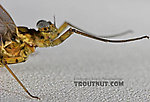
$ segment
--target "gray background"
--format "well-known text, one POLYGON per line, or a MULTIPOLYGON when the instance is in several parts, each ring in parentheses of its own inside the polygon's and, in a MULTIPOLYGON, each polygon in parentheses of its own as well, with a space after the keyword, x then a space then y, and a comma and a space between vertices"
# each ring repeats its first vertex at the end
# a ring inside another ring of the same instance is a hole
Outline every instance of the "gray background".
MULTIPOLYGON (((74 34, 66 41, 62 44, 56 47, 52 48, 38 48, 36 53, 30 56, 26 62, 14 65, 10 65, 10 67, 32 94, 36 95, 43 99, 40 101, 43 102, 51 101, 52 102, 57 101, 78 102, 76 101, 89 102, 93 101, 97 102, 101 101, 102 102, 128 102, 150 102, 150 63, 149 65, 150 56, 149 52, 150 48, 149 44, 149 40, 145 40, 137 41, 130 43, 117 44, 107 43, 101 42, 74 34), (97 78, 101 81, 101 78, 112 79, 122 79, 124 82, 124 86, 119 86, 113 87, 109 86, 105 87, 75 87, 73 82, 75 77, 82 78, 97 78)), ((57 25, 60 26, 64 21, 68 21, 77 26, 87 31, 94 33, 98 35, 109 35, 122 32, 131 29, 135 32, 115 39, 124 39, 139 36, 145 35, 149 35, 150 31, 150 1, 148 0, 54 0, 1 0, 0 2, 7 10, 13 18, 17 26, 18 25, 22 25, 26 26, 30 28, 35 28, 36 22, 40 19, 44 19, 53 21, 53 16, 56 16, 57 25)), ((36 99, 31 99, 11 76, 6 69, 0 67, 0 102, 5 102, 9 101, 13 102, 22 101, 27 101, 36 102, 36 99)))

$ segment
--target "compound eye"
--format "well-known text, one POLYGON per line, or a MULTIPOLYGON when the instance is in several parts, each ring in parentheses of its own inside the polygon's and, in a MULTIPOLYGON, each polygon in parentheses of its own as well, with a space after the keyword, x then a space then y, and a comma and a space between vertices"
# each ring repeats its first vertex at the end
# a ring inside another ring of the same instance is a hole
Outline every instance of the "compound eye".
POLYGON ((37 22, 36 27, 39 28, 45 28, 50 26, 50 25, 47 21, 43 20, 41 20, 37 22))

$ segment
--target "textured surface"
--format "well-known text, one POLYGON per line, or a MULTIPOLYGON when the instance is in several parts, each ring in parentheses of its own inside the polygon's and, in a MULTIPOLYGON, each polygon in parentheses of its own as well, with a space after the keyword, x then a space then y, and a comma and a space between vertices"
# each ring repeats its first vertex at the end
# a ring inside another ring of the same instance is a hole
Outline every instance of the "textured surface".
MULTIPOLYGON (((149 40, 145 40, 139 41, 132 43, 116 44, 112 44, 100 42, 76 35, 73 36, 61 45, 53 48, 49 48, 37 49, 37 53, 32 56, 30 56, 27 62, 10 66, 14 72, 29 90, 33 94, 38 96, 42 98, 41 102, 52 102, 57 101, 66 102, 75 102, 79 101, 86 102, 93 102, 91 101, 100 102, 146 102, 150 102, 150 62, 150 56, 149 52, 150 48, 149 44, 150 42, 149 40), (113 79, 117 80, 120 79, 124 81, 124 86, 102 86, 80 87, 74 85, 74 78, 78 78, 97 79, 101 81, 102 78, 109 79, 113 79)), ((55 13, 58 24, 59 25, 65 20, 69 21, 75 25, 80 26, 84 29, 97 34, 101 35, 121 32, 127 29, 133 29, 135 32, 132 34, 124 36, 118 38, 128 38, 138 36, 145 34, 149 35, 150 29, 150 17, 149 6, 150 2, 147 0, 131 0, 122 0, 124 1, 116 0, 111 1, 105 0, 99 0, 91 2, 87 0, 82 1, 78 0, 71 2, 68 0, 63 1, 59 3, 57 1, 45 0, 40 6, 41 0, 26 1, 9 0, 5 1, 1 1, 1 2, 15 20, 17 25, 23 25, 21 24, 29 25, 29 27, 34 27, 36 21, 40 18, 50 19, 55 13), (36 5, 33 7, 32 5, 36 5)), ((33 102, 37 102, 37 99, 31 99, 11 76, 6 69, 0 67, 0 102, 20 102, 24 101, 33 102)))

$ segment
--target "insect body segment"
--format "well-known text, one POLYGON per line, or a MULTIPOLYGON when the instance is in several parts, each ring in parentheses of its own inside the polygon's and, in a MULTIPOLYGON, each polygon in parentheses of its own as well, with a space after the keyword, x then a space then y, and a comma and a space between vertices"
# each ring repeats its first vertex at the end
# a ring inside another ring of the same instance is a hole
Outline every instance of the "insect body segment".
POLYGON ((2 51, 3 51, 2 55, 0 56, 3 56, 3 59, 5 63, 9 64, 13 64, 21 62, 24 62, 30 54, 34 52, 35 50, 35 48, 28 45, 29 44, 22 43, 22 44, 15 42, 13 42, 11 43, 5 47, 4 47, 2 51))

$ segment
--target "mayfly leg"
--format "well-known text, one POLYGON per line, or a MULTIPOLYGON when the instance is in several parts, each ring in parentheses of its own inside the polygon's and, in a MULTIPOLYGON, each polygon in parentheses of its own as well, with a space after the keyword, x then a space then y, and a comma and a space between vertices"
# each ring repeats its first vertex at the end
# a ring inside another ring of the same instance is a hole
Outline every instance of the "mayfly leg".
MULTIPOLYGON (((123 36, 128 34, 132 34, 134 32, 132 30, 129 30, 119 33, 108 35, 104 35, 106 36, 102 35, 101 35, 97 37, 107 38, 111 38, 123 36)), ((89 32, 89 34, 90 34, 90 33, 89 32)))
MULTIPOLYGON (((59 33, 63 31, 63 30, 67 28, 67 26, 73 27, 74 28, 78 30, 87 34, 89 34, 96 35, 94 34, 93 34, 78 27, 68 22, 64 22, 60 28, 59 30, 61 31, 59 33)), ((133 30, 126 30, 126 31, 119 33, 107 35, 99 35, 98 37, 106 38, 110 38, 122 36, 133 33, 133 30)))
POLYGON ((149 39, 149 36, 143 36, 135 38, 128 39, 122 40, 111 40, 103 38, 88 34, 84 32, 82 32, 78 30, 70 28, 58 38, 51 42, 51 46, 55 46, 61 44, 63 42, 73 34, 73 33, 85 36, 93 39, 105 42, 118 43, 128 42, 142 39, 147 38, 149 39))
POLYGON ((27 93, 27 94, 33 98, 40 99, 39 97, 31 95, 30 93, 21 82, 13 72, 8 66, 7 64, 3 64, 6 68, 17 81, 27 93))
POLYGON ((76 29, 72 29, 72 32, 76 33, 77 34, 78 34, 91 38, 101 41, 105 42, 118 43, 128 42, 132 41, 139 40, 146 38, 149 39, 149 36, 143 36, 135 38, 128 39, 124 40, 110 40, 98 37, 97 37, 93 35, 88 34, 77 30, 76 29))

